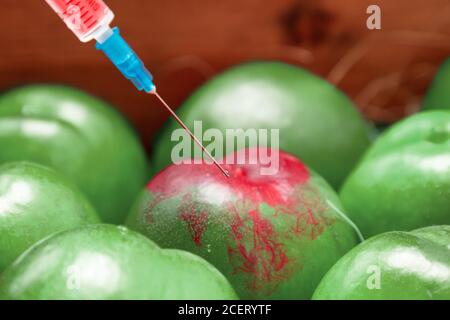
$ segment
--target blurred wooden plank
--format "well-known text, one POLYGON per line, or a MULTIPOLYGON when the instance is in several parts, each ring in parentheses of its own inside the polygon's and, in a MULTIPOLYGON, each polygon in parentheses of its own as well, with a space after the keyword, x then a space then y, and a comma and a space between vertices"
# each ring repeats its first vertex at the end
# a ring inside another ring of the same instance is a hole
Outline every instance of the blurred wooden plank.
MULTIPOLYGON (((116 21, 122 32, 154 73, 161 93, 175 106, 179 105, 196 87, 216 73, 233 64, 255 59, 276 59, 304 66, 325 77, 340 59, 361 43, 368 43, 366 52, 354 65, 338 85, 360 104, 361 111, 371 119, 382 122, 395 120, 414 110, 405 92, 420 98, 438 65, 450 52, 450 41, 446 42, 438 37, 450 37, 450 6, 448 0, 383 0, 349 0, 343 1, 321 0, 278 0, 274 1, 244 0, 211 1, 205 0, 111 0, 106 1, 117 14, 116 21), (371 4, 379 4, 382 9, 383 30, 370 32, 366 27, 366 7, 371 4), (386 83, 397 73, 402 74, 400 87, 384 88, 379 92, 385 99, 374 98, 366 101, 367 91, 378 83, 386 83), (398 39, 391 36, 399 33, 398 39)), ((54 82, 74 85, 102 97, 120 108, 139 129, 146 143, 168 116, 150 97, 140 94, 118 74, 106 59, 93 49, 93 44, 81 44, 65 27, 43 0, 2 0, 0 38, 2 45, 0 52, 0 89, 36 82, 54 82)))

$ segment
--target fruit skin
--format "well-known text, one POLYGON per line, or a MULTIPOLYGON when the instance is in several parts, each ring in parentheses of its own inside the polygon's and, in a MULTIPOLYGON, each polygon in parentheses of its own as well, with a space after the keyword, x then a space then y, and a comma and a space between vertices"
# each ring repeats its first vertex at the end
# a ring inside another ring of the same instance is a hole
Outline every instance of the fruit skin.
POLYGON ((360 164, 350 176, 344 185, 340 193, 342 202, 349 216, 358 226, 366 237, 389 231, 409 231, 414 229, 432 225, 450 224, 450 111, 431 111, 421 113, 408 118, 395 125, 381 136, 367 153, 360 164))
POLYGON ((9 268, 5 272, 0 280, 0 299, 66 300, 73 299, 87 300, 126 299, 155 299, 159 300, 176 299, 235 299, 236 295, 224 276, 204 260, 187 252, 175 250, 163 250, 146 238, 121 226, 105 225, 91 225, 56 234, 36 244, 25 253, 9 268))
MULTIPOLYGON (((224 165, 231 175, 227 180, 214 166, 204 164, 172 165, 160 173, 150 182, 131 212, 126 222, 127 226, 144 234, 164 248, 177 248, 197 254, 216 266, 230 281, 240 297, 244 299, 309 299, 324 274, 338 259, 358 243, 356 233, 330 205, 341 208, 339 199, 329 185, 320 177, 309 170, 296 158, 285 153, 280 153, 279 171, 276 175, 264 176, 259 173, 260 165, 224 165)), ((258 152, 266 152, 263 147, 258 152)))
POLYGON ((98 223, 99 219, 93 208, 81 193, 72 185, 51 169, 32 163, 21 162, 19 163, 10 163, 0 166, 0 273, 28 248, 36 242, 53 233, 91 223, 98 223))
POLYGON ((0 97, 0 163, 15 161, 31 161, 51 167, 60 172, 77 185, 88 198, 97 210, 103 221, 114 223, 122 223, 136 195, 145 184, 147 165, 144 152, 131 128, 115 110, 104 102, 72 88, 47 85, 37 85, 15 89, 0 97))
POLYGON ((450 93, 448 89, 450 85, 450 59, 447 59, 442 65, 439 69, 434 78, 431 85, 426 94, 422 106, 422 110, 436 110, 441 109, 446 110, 450 110, 450 93))
MULTIPOLYGON (((256 62, 242 65, 231 69, 211 80, 193 94, 176 112, 192 130, 194 121, 202 121, 203 129, 216 128, 225 134, 225 129, 280 129, 280 149, 295 155, 326 179, 335 188, 339 187, 370 143, 372 133, 367 124, 361 117, 351 101, 339 90, 324 80, 301 68, 277 62, 256 62)), ((172 164, 170 156, 173 147, 177 142, 171 142, 171 134, 178 126, 172 119, 157 137, 152 161, 154 173, 172 164)))
POLYGON ((321 282, 314 294, 313 299, 320 300, 365 299, 408 299, 413 300, 444 299, 450 299, 450 226, 435 226, 409 232, 389 232, 374 237, 362 243, 347 254, 329 271, 321 282))

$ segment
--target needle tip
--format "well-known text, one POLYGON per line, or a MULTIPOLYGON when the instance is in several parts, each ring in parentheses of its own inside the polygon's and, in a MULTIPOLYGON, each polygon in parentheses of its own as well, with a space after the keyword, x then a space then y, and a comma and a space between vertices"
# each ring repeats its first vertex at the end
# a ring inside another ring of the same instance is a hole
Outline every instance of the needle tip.
POLYGON ((197 145, 199 145, 203 151, 207 154, 209 158, 213 160, 214 164, 220 169, 225 176, 225 177, 229 178, 230 176, 229 172, 220 165, 210 153, 203 145, 195 136, 184 123, 176 114, 173 110, 167 103, 156 91, 156 87, 155 87, 148 93, 152 94, 158 98, 158 99, 164 106, 179 124, 190 136, 197 145))

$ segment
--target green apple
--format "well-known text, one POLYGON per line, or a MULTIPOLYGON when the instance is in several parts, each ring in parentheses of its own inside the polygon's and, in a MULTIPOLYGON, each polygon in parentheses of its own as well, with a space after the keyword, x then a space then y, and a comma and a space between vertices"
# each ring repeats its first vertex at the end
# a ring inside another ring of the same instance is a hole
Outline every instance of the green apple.
MULTIPOLYGON (((194 130, 194 121, 201 121, 203 131, 218 128, 225 138, 227 129, 244 129, 236 136, 245 140, 245 129, 279 129, 279 148, 298 157, 327 180, 335 188, 339 187, 365 150, 370 144, 372 132, 352 103, 341 91, 322 79, 303 69, 290 65, 274 62, 258 62, 238 66, 227 71, 208 82, 190 97, 177 112, 190 128, 194 130)), ((172 119, 156 138, 152 164, 155 172, 160 170, 171 164, 171 152, 177 141, 171 141, 172 132, 177 128, 177 123, 172 119)), ((254 146, 252 142, 245 141, 247 147, 254 146)), ((223 150, 224 154, 234 150, 223 150)), ((260 140, 258 146, 263 146, 260 140)))
POLYGON ((378 299, 407 299, 411 300, 450 299, 450 226, 434 226, 410 232, 389 232, 374 237, 359 245, 343 257, 326 275, 315 292, 313 298, 319 300, 336 299, 365 299, 369 300, 378 299))
POLYGON ((0 299, 28 299, 39 300, 94 299, 98 300, 115 299, 231 299, 237 298, 234 291, 223 275, 201 258, 183 251, 161 249, 145 237, 120 226, 106 225, 91 225, 63 232, 49 237, 36 244, 25 253, 9 268, 5 272, 0 280, 0 299))
POLYGON ((121 223, 137 193, 145 183, 147 166, 144 152, 135 134, 128 124, 112 107, 97 99, 74 89, 60 86, 29 86, 10 91, 0 97, 0 163, 15 161, 31 161, 54 168, 76 184, 92 203, 103 220, 112 223, 121 223))
MULTIPOLYGON (((321 177, 311 171, 301 162, 291 155, 281 152, 279 158, 279 169, 272 174, 263 174, 261 160, 255 164, 230 164, 234 154, 228 157, 224 166, 230 173, 230 178, 226 178, 214 166, 206 164, 194 164, 172 165, 156 176, 148 185, 132 210, 126 222, 127 226, 146 235, 162 247, 186 250, 204 258, 215 266, 229 279, 239 296, 244 299, 308 299, 325 273, 337 260, 358 243, 357 234, 344 215, 337 195, 321 177)), ((268 153, 264 148, 258 148, 259 155, 268 153)), ((238 152, 238 159, 246 151, 238 152)))
POLYGON ((98 223, 99 219, 91 206, 82 194, 71 184, 52 170, 36 164, 19 162, 21 163, 10 163, 0 166, 0 273, 28 248, 36 242, 53 233, 92 223, 98 223))
POLYGON ((432 225, 450 224, 450 111, 429 111, 412 116, 393 126, 382 135, 367 153, 361 163, 350 176, 341 190, 341 199, 350 217, 367 237, 387 231, 407 231, 432 225))
POLYGON ((449 89, 450 83, 450 59, 447 59, 442 65, 436 74, 434 79, 424 98, 423 107, 424 110, 434 110, 439 109, 450 110, 450 93, 449 89))

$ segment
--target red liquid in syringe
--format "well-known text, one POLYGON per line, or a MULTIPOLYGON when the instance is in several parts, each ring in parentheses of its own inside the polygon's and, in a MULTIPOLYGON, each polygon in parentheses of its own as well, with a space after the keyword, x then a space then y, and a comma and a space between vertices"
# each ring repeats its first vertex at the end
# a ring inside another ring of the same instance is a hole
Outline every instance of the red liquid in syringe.
POLYGON ((112 21, 113 13, 102 0, 46 0, 46 1, 76 35, 82 41, 90 41, 89 37, 96 28, 106 20, 112 21))

